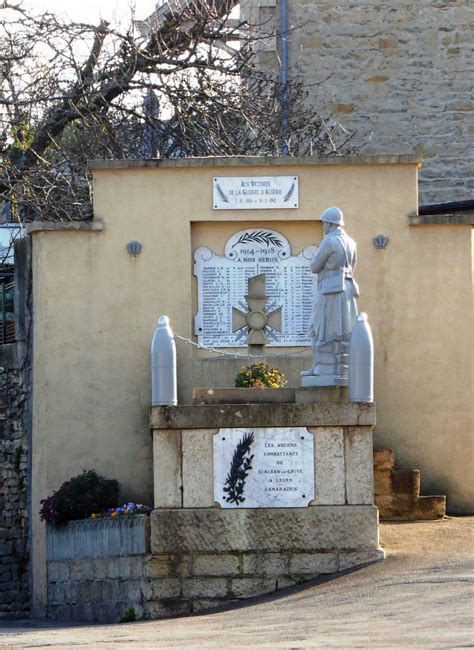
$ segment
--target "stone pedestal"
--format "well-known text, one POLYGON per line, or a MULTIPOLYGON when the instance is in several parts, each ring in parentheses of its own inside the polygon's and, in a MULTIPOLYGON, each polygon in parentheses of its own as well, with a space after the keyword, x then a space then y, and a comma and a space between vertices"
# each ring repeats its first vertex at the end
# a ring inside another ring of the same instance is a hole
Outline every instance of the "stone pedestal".
MULTIPOLYGON (((345 401, 305 402, 304 391, 310 391, 317 400, 317 389, 289 389, 280 395, 288 402, 262 403, 260 394, 253 396, 257 403, 242 403, 242 392, 206 389, 195 391, 195 402, 201 405, 151 408, 151 425, 153 440, 155 509, 151 516, 151 551, 157 574, 167 579, 156 591, 155 616, 203 609, 276 590, 320 575, 333 573, 384 558, 378 539, 378 510, 373 504, 373 458, 372 429, 375 423, 375 404, 351 404, 345 401), (247 428, 257 431, 259 427, 305 427, 314 437, 314 498, 306 508, 245 508, 223 509, 214 501, 213 436, 222 428, 247 428), (172 589, 173 595, 163 592, 165 583, 172 589)), ((323 389, 326 399, 331 396, 330 389, 323 389)), ((273 390, 272 400, 279 391, 273 390)))
POLYGON ((338 375, 334 374, 328 375, 323 374, 319 375, 310 375, 301 377, 301 383, 302 387, 318 387, 333 386, 348 387, 348 377, 344 375, 338 375))

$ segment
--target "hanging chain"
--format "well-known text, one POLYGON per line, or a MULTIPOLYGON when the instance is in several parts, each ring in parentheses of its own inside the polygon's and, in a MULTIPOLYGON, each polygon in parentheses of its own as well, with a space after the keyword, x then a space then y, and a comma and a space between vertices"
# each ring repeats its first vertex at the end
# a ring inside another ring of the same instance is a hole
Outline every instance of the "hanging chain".
MULTIPOLYGON (((174 333, 174 337, 196 348, 206 350, 222 356, 226 356, 235 358, 256 359, 266 359, 268 355, 242 354, 235 352, 230 352, 217 349, 211 346, 206 346, 195 342, 188 338, 183 337, 176 333, 174 333)), ((280 358, 296 356, 304 354, 307 350, 306 349, 292 352, 283 353, 272 355, 272 358, 280 358)))

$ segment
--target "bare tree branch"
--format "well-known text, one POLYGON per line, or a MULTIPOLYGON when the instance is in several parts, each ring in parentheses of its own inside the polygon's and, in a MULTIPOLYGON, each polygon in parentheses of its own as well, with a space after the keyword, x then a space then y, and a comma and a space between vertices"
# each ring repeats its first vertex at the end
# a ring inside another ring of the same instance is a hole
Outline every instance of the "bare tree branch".
POLYGON ((123 32, 103 20, 98 26, 66 22, 49 12, 36 15, 19 4, 5 0, 0 6, 0 202, 7 203, 14 218, 22 223, 36 219, 91 219, 90 185, 87 169, 87 158, 137 158, 150 156, 173 157, 213 155, 280 155, 284 144, 291 155, 331 155, 349 146, 353 134, 323 120, 308 99, 308 90, 296 82, 285 87, 289 136, 282 127, 282 88, 277 78, 259 68, 256 52, 257 28, 239 19, 228 21, 228 15, 238 0, 170 0, 137 29, 133 23, 123 32), (144 106, 145 96, 154 100, 144 106))

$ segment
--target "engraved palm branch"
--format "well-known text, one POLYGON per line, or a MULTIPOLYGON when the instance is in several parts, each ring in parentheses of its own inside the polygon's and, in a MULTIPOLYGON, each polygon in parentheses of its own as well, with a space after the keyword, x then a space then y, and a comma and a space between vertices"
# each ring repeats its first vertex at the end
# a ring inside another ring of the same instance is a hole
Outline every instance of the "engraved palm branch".
POLYGON ((236 241, 232 247, 233 248, 239 244, 244 243, 263 243, 267 245, 273 245, 279 248, 283 248, 283 244, 280 239, 270 232, 264 231, 258 231, 251 233, 245 233, 236 241))
POLYGON ((234 503, 238 506, 245 501, 244 492, 246 479, 252 467, 252 463, 254 456, 251 452, 251 447, 254 441, 254 433, 245 433, 235 448, 232 459, 231 466, 224 485, 223 490, 228 495, 224 497, 226 502, 230 503, 234 503))

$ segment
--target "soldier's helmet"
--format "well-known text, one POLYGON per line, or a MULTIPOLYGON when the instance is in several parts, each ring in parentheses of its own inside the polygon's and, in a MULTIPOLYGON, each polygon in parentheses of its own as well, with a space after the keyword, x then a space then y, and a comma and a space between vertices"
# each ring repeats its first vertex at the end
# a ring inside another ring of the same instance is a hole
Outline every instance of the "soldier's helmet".
POLYGON ((344 225, 343 213, 339 208, 335 207, 328 208, 322 213, 321 218, 322 221, 340 226, 344 225))

